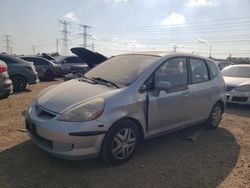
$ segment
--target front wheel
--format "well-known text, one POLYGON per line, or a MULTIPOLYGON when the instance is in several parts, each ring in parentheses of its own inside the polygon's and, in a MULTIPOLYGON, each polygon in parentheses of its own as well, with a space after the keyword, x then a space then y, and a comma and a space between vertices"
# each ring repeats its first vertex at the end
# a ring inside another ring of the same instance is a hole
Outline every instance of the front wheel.
POLYGON ((218 104, 215 104, 212 110, 209 118, 207 122, 207 125, 209 129, 216 129, 219 125, 221 121, 223 112, 223 108, 221 104, 217 103, 218 104))
POLYGON ((112 164, 120 164, 125 162, 129 160, 134 152, 138 144, 139 140, 139 132, 136 124, 133 122, 129 120, 122 120, 114 125, 109 131, 105 137, 101 153, 103 158, 107 163, 112 164))

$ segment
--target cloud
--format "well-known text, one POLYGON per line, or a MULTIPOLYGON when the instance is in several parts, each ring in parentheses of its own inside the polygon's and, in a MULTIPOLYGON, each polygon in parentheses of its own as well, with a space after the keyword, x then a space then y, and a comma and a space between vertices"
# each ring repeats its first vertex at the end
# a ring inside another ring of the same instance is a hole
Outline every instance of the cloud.
POLYGON ((205 43, 205 44, 209 43, 207 40, 199 38, 198 40, 197 38, 197 43, 205 43))
POLYGON ((184 15, 174 12, 171 13, 171 14, 166 17, 166 18, 161 21, 161 25, 171 26, 172 25, 180 25, 185 23, 186 21, 186 19, 184 15))
POLYGON ((120 3, 124 2, 125 3, 129 1, 127 0, 104 0, 105 3, 120 3))
POLYGON ((147 47, 143 44, 137 41, 138 40, 123 39, 115 37, 111 40, 113 44, 114 45, 112 45, 114 49, 123 49, 127 51, 129 51, 142 50, 146 48, 147 47))
POLYGON ((64 16, 64 18, 69 20, 70 21, 74 22, 78 21, 78 19, 75 14, 76 13, 71 12, 67 12, 64 16))
POLYGON ((215 6, 219 4, 221 2, 218 0, 188 0, 188 2, 187 6, 190 7, 207 6, 215 6))

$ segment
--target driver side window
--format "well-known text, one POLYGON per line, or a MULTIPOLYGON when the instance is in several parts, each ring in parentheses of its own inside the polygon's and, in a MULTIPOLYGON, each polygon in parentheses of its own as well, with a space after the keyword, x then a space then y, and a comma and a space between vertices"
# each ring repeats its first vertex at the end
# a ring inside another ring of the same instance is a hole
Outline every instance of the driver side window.
POLYGON ((155 83, 159 82, 160 81, 168 82, 171 86, 171 88, 175 88, 181 86, 187 85, 188 80, 187 77, 187 67, 186 58, 172 58, 167 61, 158 68, 155 73, 155 80, 154 78, 155 83))

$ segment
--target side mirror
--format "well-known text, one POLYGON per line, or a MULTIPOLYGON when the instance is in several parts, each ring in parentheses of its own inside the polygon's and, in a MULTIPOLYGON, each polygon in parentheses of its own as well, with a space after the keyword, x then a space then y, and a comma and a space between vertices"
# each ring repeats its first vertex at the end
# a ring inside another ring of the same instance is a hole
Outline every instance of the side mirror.
POLYGON ((171 84, 169 82, 163 81, 158 81, 160 82, 155 83, 154 94, 155 96, 159 96, 160 92, 161 91, 165 91, 166 92, 171 88, 171 84))

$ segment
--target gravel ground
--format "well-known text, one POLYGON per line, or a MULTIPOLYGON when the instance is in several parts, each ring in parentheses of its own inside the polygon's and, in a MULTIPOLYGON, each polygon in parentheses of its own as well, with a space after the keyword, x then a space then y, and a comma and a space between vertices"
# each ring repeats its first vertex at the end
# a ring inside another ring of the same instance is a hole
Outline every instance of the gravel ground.
POLYGON ((228 106, 220 126, 217 130, 211 131, 207 131, 200 135, 195 142, 191 142, 184 139, 193 129, 188 129, 155 138, 143 143, 130 161, 125 164, 113 167, 105 164, 101 159, 80 161, 65 161, 50 156, 44 153, 31 142, 25 131, 24 118, 24 113, 40 90, 50 85, 59 83, 63 81, 59 80, 50 82, 42 82, 33 86, 29 86, 27 90, 23 93, 15 94, 11 97, 0 101, 0 187, 193 187, 250 187, 250 107, 232 105, 228 106))

